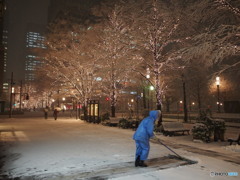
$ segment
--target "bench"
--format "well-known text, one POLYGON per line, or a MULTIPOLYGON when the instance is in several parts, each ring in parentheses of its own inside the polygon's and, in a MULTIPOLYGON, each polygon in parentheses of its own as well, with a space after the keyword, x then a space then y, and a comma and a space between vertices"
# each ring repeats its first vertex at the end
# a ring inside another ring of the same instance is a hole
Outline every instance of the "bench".
POLYGON ((233 139, 229 138, 228 141, 230 144, 231 146, 235 141, 239 146, 240 144, 240 133, 237 139, 233 139))
POLYGON ((102 124, 108 126, 113 127, 117 127, 119 123, 119 121, 121 118, 114 117, 110 117, 109 119, 104 121, 102 124))
POLYGON ((183 123, 177 122, 162 122, 162 131, 164 135, 173 135, 175 133, 182 132, 182 136, 186 131, 189 135, 189 131, 191 130, 184 128, 183 123))

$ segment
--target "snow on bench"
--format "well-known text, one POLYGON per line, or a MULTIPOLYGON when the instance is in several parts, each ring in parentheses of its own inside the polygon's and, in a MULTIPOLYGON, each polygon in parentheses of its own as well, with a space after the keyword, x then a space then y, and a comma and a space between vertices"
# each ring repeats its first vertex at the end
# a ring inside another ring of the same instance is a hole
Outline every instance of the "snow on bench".
POLYGON ((191 130, 184 128, 183 123, 177 122, 162 122, 162 126, 163 134, 166 135, 171 135, 177 132, 182 132, 183 135, 185 131, 186 132, 189 134, 189 131, 191 130))

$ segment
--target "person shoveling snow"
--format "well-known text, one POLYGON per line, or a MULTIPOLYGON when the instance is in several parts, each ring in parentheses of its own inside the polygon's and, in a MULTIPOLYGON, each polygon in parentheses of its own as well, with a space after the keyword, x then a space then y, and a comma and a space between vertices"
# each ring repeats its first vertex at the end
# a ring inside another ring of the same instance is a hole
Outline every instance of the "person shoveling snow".
POLYGON ((149 142, 150 138, 156 138, 153 131, 154 131, 154 125, 157 119, 159 119, 161 112, 160 110, 152 110, 154 111, 150 111, 149 116, 145 118, 142 120, 133 136, 134 141, 135 139, 136 147, 135 164, 136 168, 138 166, 143 167, 147 167, 147 165, 143 162, 146 160, 147 160, 150 148, 150 146, 149 142))

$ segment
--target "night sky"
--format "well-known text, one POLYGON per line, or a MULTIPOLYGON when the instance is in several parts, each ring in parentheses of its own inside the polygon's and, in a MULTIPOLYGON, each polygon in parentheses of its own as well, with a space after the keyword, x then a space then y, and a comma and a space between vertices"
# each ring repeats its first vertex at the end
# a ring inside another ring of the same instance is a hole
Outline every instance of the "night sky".
POLYGON ((24 80, 24 74, 20 73, 24 68, 25 61, 24 56, 25 51, 26 29, 30 23, 34 23, 40 25, 45 26, 47 25, 48 15, 49 0, 7 0, 8 8, 8 16, 6 20, 8 28, 8 48, 7 77, 4 79, 10 79, 11 72, 14 72, 14 79, 19 80, 24 80))
MULTIPOLYGON (((48 20, 54 18, 54 14, 58 8, 57 6, 61 7, 63 2, 67 3, 71 2, 71 0, 12 0, 7 0, 7 15, 6 21, 8 32, 8 51, 7 68, 7 72, 5 78, 5 80, 9 81, 11 76, 11 72, 14 72, 14 79, 17 81, 24 80, 24 74, 26 49, 25 46, 27 28, 28 28, 30 24, 34 24, 41 27, 41 29, 46 27, 48 23, 48 20)), ((85 11, 87 6, 89 8, 104 1, 102 0, 72 0, 73 1, 82 4, 85 11)))

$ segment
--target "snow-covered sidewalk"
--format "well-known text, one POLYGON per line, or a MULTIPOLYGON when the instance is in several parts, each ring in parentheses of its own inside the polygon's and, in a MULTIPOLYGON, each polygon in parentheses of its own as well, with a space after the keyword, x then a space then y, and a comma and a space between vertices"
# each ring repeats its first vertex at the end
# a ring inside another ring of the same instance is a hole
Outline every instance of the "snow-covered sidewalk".
MULTIPOLYGON (((4 179, 18 177, 25 179, 32 177, 36 179, 47 179, 51 180, 66 179, 81 179, 84 173, 88 174, 104 167, 113 167, 126 164, 134 166, 134 162, 135 144, 131 137, 135 131, 103 126, 98 124, 91 124, 78 120, 67 118, 59 118, 56 122, 52 119, 45 120, 42 118, 14 118, 10 119, 1 119, 0 124, 0 137, 2 153, 0 161, 4 162, 2 169, 0 178, 4 179)), ((196 153, 186 150, 185 146, 207 149, 207 145, 213 152, 217 151, 219 156, 222 152, 225 156, 229 151, 229 156, 240 159, 240 155, 238 151, 233 151, 224 146, 220 147, 197 143, 190 142, 187 136, 179 137, 160 137, 163 141, 170 145, 171 148, 183 157, 199 162, 196 164, 181 166, 176 166, 160 169, 151 169, 151 167, 143 168, 134 168, 126 173, 122 172, 117 175, 112 176, 110 171, 107 178, 122 179, 131 179, 135 178, 142 179, 164 179, 168 180, 177 179, 179 180, 184 179, 208 179, 212 178, 221 179, 229 179, 228 172, 239 173, 240 165, 235 162, 228 162, 222 158, 196 153), (176 148, 178 144, 182 145, 176 148)), ((149 159, 166 157, 172 153, 163 146, 155 143, 151 143, 151 149, 149 159)), ((239 179, 239 175, 232 178, 239 179)))

